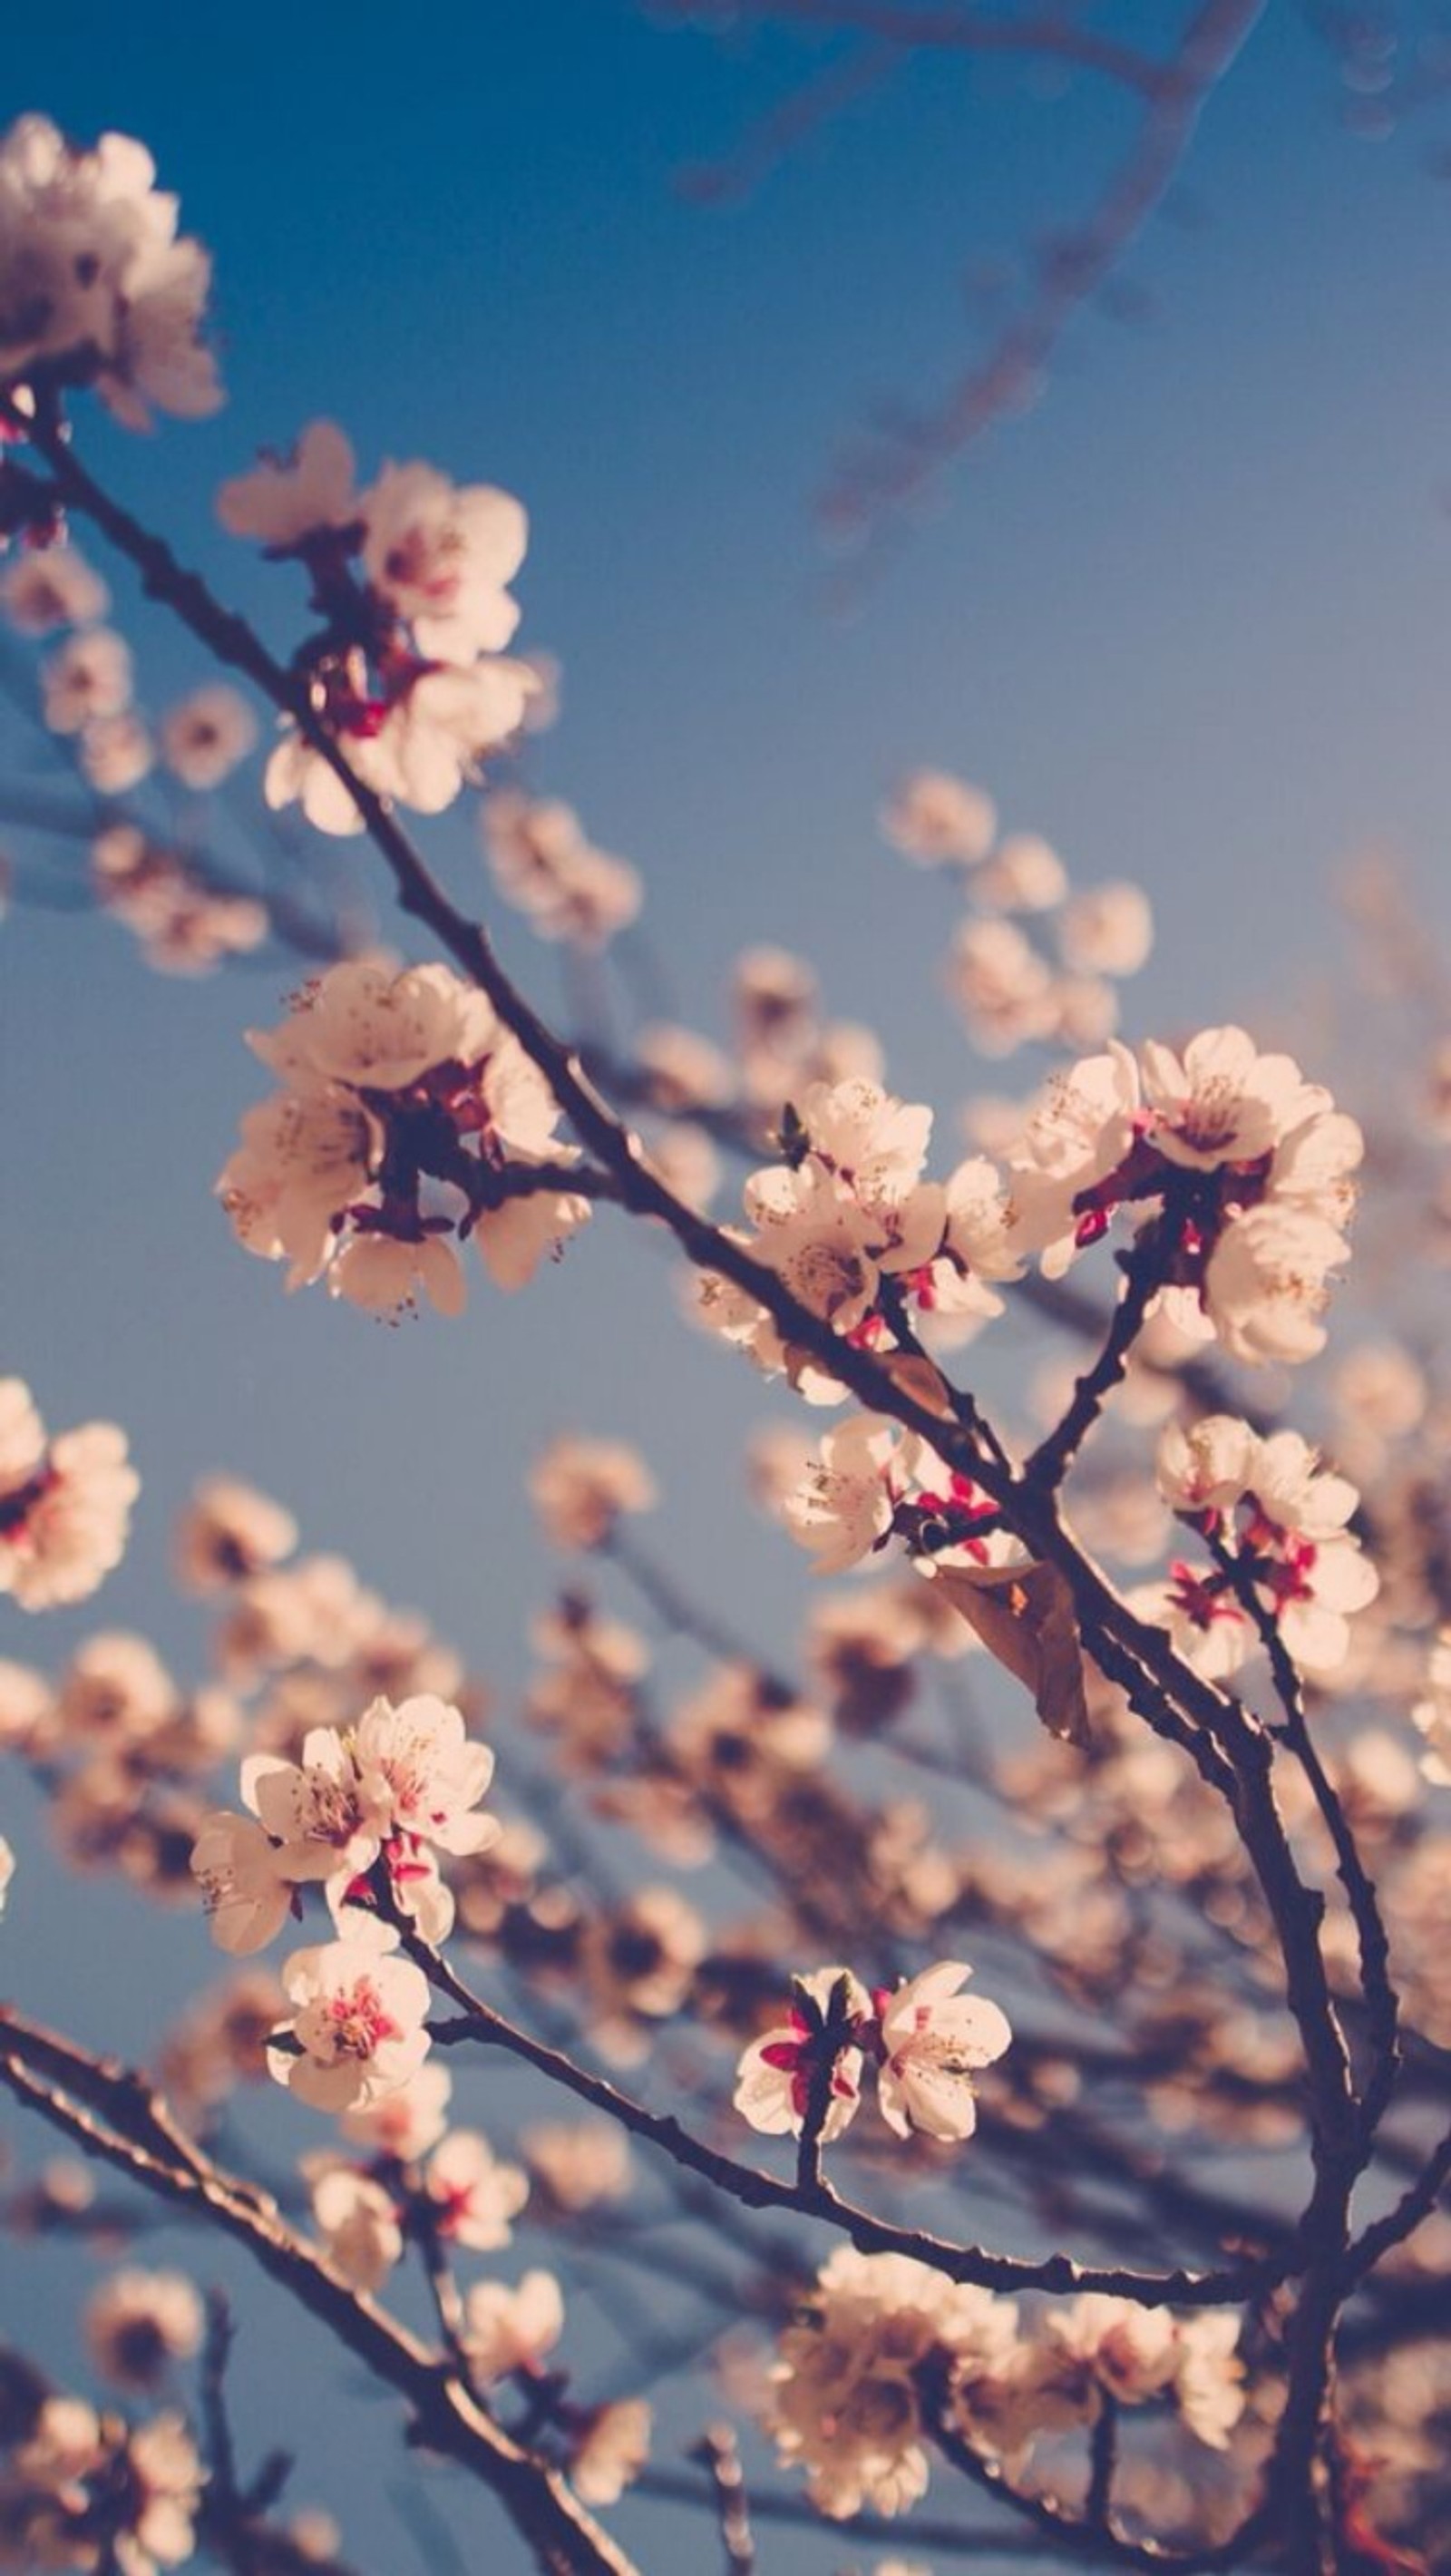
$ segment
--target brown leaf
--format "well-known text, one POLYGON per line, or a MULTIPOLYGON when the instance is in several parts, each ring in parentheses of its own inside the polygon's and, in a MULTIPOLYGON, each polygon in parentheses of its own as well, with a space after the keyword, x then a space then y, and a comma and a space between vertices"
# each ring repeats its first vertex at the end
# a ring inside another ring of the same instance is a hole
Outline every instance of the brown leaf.
POLYGON ((1038 1715, 1049 1731, 1083 1749, 1090 1739, 1081 1642, 1067 1577, 1049 1563, 1036 1561, 1009 1567, 938 1567, 933 1580, 997 1659, 1032 1691, 1038 1715))

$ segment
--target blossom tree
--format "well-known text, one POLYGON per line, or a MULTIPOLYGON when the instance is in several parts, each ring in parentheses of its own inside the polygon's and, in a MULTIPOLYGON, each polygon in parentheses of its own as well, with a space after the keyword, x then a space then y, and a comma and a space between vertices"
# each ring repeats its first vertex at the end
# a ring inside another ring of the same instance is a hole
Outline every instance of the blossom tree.
POLYGON ((953 887, 950 993, 981 1055, 1039 1049, 1048 1075, 1024 1100, 976 1100, 959 1146, 889 1086, 876 1033, 826 1016, 809 965, 770 947, 739 960, 731 1046, 625 1006, 548 1018, 504 966, 483 910, 511 905, 595 994, 644 899, 640 875, 525 779, 520 741, 550 713, 550 666, 516 645, 529 527, 516 498, 416 461, 367 469, 326 419, 224 481, 217 516, 302 610, 284 657, 211 586, 86 461, 91 397, 132 428, 217 407, 206 259, 139 142, 76 143, 29 115, 0 141, 0 594, 12 630, 39 643, 39 714, 89 800, 88 889, 164 972, 285 953, 294 992, 249 1042, 272 1087, 217 1144, 217 1198, 239 1248, 321 1299, 459 1337, 599 1224, 668 1248, 703 1366, 781 1382, 795 1409, 746 1462, 753 1497, 812 1576, 789 1670, 633 1532, 660 1498, 646 1457, 591 1430, 540 1445, 530 1495, 546 1543, 567 1560, 524 1708, 505 1712, 444 1638, 302 1538, 287 1504, 213 1470, 177 1505, 175 1581, 216 1609, 209 1668, 182 1684, 143 1635, 99 1627, 57 1664, 44 1616, 97 1594, 125 1550, 138 1473, 110 1422, 50 1430, 20 1369, 0 1384, 0 1568, 18 1651, 0 1666, 0 1742, 48 1802, 54 1850, 0 1847, 15 1932, 29 1874, 65 1866, 166 1905, 202 1989, 137 2069, 13 2003, 0 2011, 0 2081, 23 2118, 0 2218, 101 2258, 65 2386, 12 2335, 0 2369, 0 2564, 141 2575, 203 2559, 252 2574, 368 2564, 345 2488, 286 2426, 316 2507, 239 2454, 230 2401, 247 2356, 207 2270, 222 2244, 330 2339, 346 2382, 387 2394, 398 2431, 516 2536, 517 2563, 596 2576, 677 2563, 649 2537, 652 2504, 692 2508, 702 2550, 747 2576, 789 2522, 959 2561, 1325 2575, 1430 2568, 1446 2525, 1443 2187, 1451 2176, 1446 1915, 1451 1636, 1440 1349, 1393 1302, 1338 1350, 1337 1288, 1409 1191, 1434 1236, 1434 1158, 1451 1128, 1443 994, 1387 1050, 1396 1093, 1362 1125, 1297 1058, 1237 1025, 1120 1036, 1153 921, 1137 885, 1075 886, 1056 852, 951 771, 904 777, 880 817, 892 850, 953 887), (137 711, 135 653, 106 617, 114 558, 192 639, 196 684, 154 729, 137 711), (208 799, 226 782, 275 815, 298 807, 311 864, 285 887, 214 848, 208 799), (493 895, 464 906, 433 871, 411 823, 474 798, 493 895), (1058 1339, 1018 1403, 989 1405, 978 1365, 1006 1317, 1058 1339), (325 860, 333 840, 365 843, 386 917, 363 928, 325 860), (599 2374, 577 2310, 603 2264, 628 2366, 599 2374), (147 792, 156 763, 196 805, 168 832, 147 792), (187 2258, 147 2259, 159 2215, 187 2258), (1376 1115, 1401 1139, 1383 1187, 1376 1115))

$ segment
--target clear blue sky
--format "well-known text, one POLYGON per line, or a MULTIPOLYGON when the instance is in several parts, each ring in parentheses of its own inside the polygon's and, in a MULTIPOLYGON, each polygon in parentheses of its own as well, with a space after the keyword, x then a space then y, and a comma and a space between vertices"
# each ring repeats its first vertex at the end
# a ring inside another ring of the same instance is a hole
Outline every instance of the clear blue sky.
MULTIPOLYGON (((933 981, 947 909, 880 851, 873 810, 895 771, 918 760, 959 767, 995 791, 1012 823, 1049 833, 1083 881, 1124 872, 1152 893, 1161 951, 1130 997, 1133 1034, 1281 1000, 1334 954, 1333 872, 1371 837, 1402 849, 1446 923, 1451 440, 1450 191, 1425 166, 1451 112, 1373 146, 1345 133, 1331 64, 1279 0, 1207 116, 1185 184, 1198 220, 1154 225, 1125 272, 1154 302, 1143 328, 1090 316, 1074 330, 1044 402, 982 449, 848 617, 828 613, 811 505, 838 441, 881 395, 940 387, 967 350, 962 278, 1084 209, 1123 133, 1119 103, 1091 83, 1052 99, 1012 78, 925 65, 836 123, 739 208, 705 212, 677 191, 680 168, 726 149, 802 58, 798 48, 666 31, 625 0, 529 0, 527 7, 178 10, 139 0, 26 12, 5 34, 3 115, 40 106, 83 136, 107 124, 144 136, 216 257, 227 410, 143 442, 91 423, 89 452, 284 643, 295 592, 223 540, 210 515, 216 481, 323 410, 345 422, 364 462, 417 455, 519 491, 533 516, 524 636, 564 659, 565 720, 542 748, 543 775, 648 874, 653 935, 676 965, 683 1011, 710 1024, 732 954, 763 937, 812 953, 837 1010, 881 1025, 898 1087, 952 1112, 974 1075, 933 981)), ((106 1624, 146 1624, 182 1659, 197 1636, 160 1590, 166 1521, 197 1472, 223 1463, 284 1493, 313 1543, 352 1552, 368 1580, 421 1607, 507 1687, 524 1669, 521 1607, 546 1589, 519 1497, 524 1464, 545 1433, 568 1424, 640 1436, 670 1494, 672 1545, 782 1634, 800 1597, 798 1561, 749 1520, 730 1461, 740 1425, 768 1411, 766 1395, 674 1323, 665 1260, 603 1228, 523 1301, 474 1294, 469 1320, 384 1334, 239 1253, 207 1193, 258 1077, 238 1034, 279 1000, 268 976, 193 988, 151 980, 109 926, 15 918, 1 941, 5 1366, 28 1376, 55 1421, 112 1413, 129 1427, 147 1485, 132 1557, 94 1607, 106 1624)), ((59 1895, 20 1884, 6 1934, 5 1989, 139 2047, 160 2008, 211 1966, 199 1928, 102 1900, 115 1948, 145 1963, 111 1998, 59 1895)), ((187 646, 139 619, 144 689, 155 703, 196 675, 187 646)), ((0 1653, 39 1655, 84 1622, 27 1623, 0 1608, 0 1653)), ((457 885, 483 887, 463 828, 435 842, 457 885)), ((376 2576, 402 2562, 361 2521, 348 2535, 376 2576)), ((506 932, 510 952, 549 997, 553 963, 506 932)), ((1147 43, 1167 13, 1147 0, 1117 21, 1147 43)))

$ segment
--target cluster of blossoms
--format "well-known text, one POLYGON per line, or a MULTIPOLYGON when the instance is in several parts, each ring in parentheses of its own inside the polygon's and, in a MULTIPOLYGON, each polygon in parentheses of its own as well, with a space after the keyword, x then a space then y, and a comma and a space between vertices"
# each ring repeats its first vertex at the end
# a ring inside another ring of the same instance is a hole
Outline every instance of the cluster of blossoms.
POLYGON ((92 845, 92 881, 100 907, 137 938, 146 962, 159 972, 190 975, 206 973, 228 957, 253 953, 266 942, 270 926, 267 906, 252 894, 220 891, 202 880, 183 856, 129 822, 107 826, 92 845))
POLYGON ((1167 1290, 1174 1318, 1203 1337, 1212 1333, 1233 1357, 1248 1362, 1305 1360, 1323 1348, 1330 1276, 1349 1258, 1344 1232, 1354 1207, 1354 1174, 1364 1152, 1361 1130, 1286 1054, 1260 1054, 1244 1030, 1224 1026, 1199 1033, 1179 1055, 1157 1041, 1144 1044, 1138 1058, 1118 1042, 1053 1081, 1007 1156, 1009 1189, 1023 1241, 1040 1250, 1045 1274, 1060 1277, 1081 1250, 1102 1237, 1121 1208, 1150 1206, 1155 1283, 1167 1290))
POLYGON ((838 2250, 825 2265, 802 2315, 781 2335, 769 2415, 782 2463, 804 2467, 812 2500, 824 2515, 843 2520, 864 2508, 895 2515, 919 2500, 929 2482, 928 2443, 934 2431, 1015 2472, 1039 2438, 1090 2425, 1109 2396, 1120 2406, 1167 2405, 1196 2440, 1220 2450, 1244 2408, 1237 2319, 1231 2312, 1205 2312, 1183 2321, 1119 2298, 1091 2294, 1045 2314, 1036 2329, 1025 2330, 1016 2304, 975 2286, 959 2286, 911 2258, 838 2250))
MULTIPOLYGON (((520 614, 508 587, 526 553, 527 521, 520 503, 494 486, 457 487, 426 463, 388 464, 365 491, 355 491, 352 447, 334 423, 310 424, 289 456, 264 456, 254 469, 222 486, 218 511, 227 530, 305 568, 321 628, 299 657, 313 713, 356 777, 375 793, 431 815, 451 804, 483 758, 519 733, 540 680, 530 664, 504 655, 520 614)), ((364 823, 348 787, 313 740, 291 725, 268 762, 264 794, 275 808, 299 799, 309 821, 327 834, 357 833, 364 823)))
POLYGON ((186 418, 209 415, 222 401, 214 360, 200 336, 210 282, 210 259, 195 238, 177 235, 178 200, 155 187, 155 164, 140 142, 109 132, 89 151, 71 144, 47 117, 21 116, 0 139, 0 387, 23 412, 57 389, 93 383, 119 419, 133 429, 149 426, 151 406, 186 418))
MULTIPOLYGON (((125 796, 151 772, 158 757, 173 780, 199 794, 220 786, 257 742, 257 722, 247 702, 225 682, 204 684, 163 713, 154 735, 133 702, 133 658, 123 637, 104 623, 110 603, 104 583, 73 545, 53 539, 49 524, 30 529, 0 574, 0 607, 13 630, 30 640, 68 632, 40 667, 41 701, 45 726, 73 747, 82 776, 106 800, 125 796)), ((144 940, 150 933, 165 949, 162 859, 166 860, 178 912, 186 894, 200 907, 208 890, 179 852, 150 851, 150 920, 131 921, 144 940)), ((121 881, 132 872, 102 859, 103 832, 94 857, 97 898, 126 918, 121 881)), ((223 939, 222 946, 256 946, 257 937, 223 939)))
POLYGON ((566 1183, 575 1154, 555 1138, 558 1110, 546 1083, 480 991, 440 964, 397 971, 382 961, 361 959, 335 965, 301 992, 288 1018, 273 1031, 250 1033, 249 1043, 284 1087, 243 1117, 242 1141, 216 1186, 241 1242, 264 1259, 287 1261, 289 1287, 325 1277, 331 1292, 380 1315, 411 1308, 421 1290, 442 1313, 458 1313, 465 1299, 464 1273, 453 1240, 474 1236, 493 1279, 507 1289, 525 1284, 543 1257, 587 1221, 591 1203, 566 1183))
POLYGON ((1171 1626, 1180 1649, 1205 1673, 1219 1679, 1239 1668, 1258 1640, 1254 1609, 1275 1626, 1287 1655, 1312 1678, 1331 1673, 1345 1661, 1351 1639, 1347 1616, 1369 1605, 1379 1590, 1378 1572, 1348 1525, 1359 1504, 1358 1490, 1345 1477, 1323 1468, 1311 1446, 1293 1430, 1262 1437, 1238 1417, 1212 1414, 1185 1426, 1173 1422, 1162 1432, 1157 1455, 1158 1492, 1176 1514, 1209 1537, 1230 1561, 1206 1568, 1175 1560, 1166 1586, 1137 1595, 1139 1606, 1171 1626))
MULTIPOLYGON (((446 2069, 430 2060, 388 2091, 362 2094, 338 2119, 343 2144, 303 2158, 314 2223, 331 2266, 354 2288, 372 2294, 381 2289, 413 2241, 435 2259, 497 2252, 512 2241, 513 2223, 531 2196, 531 2177, 522 2166, 498 2159, 484 2135, 448 2124, 451 2081, 446 2069)), ((514 2286, 492 2279, 471 2283, 461 2300, 460 2332, 475 2383, 489 2388, 512 2378, 527 2396, 537 2393, 564 2326, 563 2294, 553 2273, 534 2268, 514 2286)), ((638 2400, 586 2408, 569 2401, 560 2377, 549 2389, 550 2426, 565 2437, 564 2463, 578 2494, 589 2504, 613 2503, 647 2457, 652 2411, 638 2400)), ((581 2210, 627 2185, 629 2160, 616 2150, 602 2155, 596 2129, 531 2132, 525 2141, 542 2197, 558 2210, 581 2210)))
POLYGON ((86 2576, 111 2568, 120 2576, 158 2576, 159 2570, 192 2565, 205 2478, 201 2461, 181 2414, 167 2410, 136 2426, 77 2397, 54 2392, 27 2363, 0 2352, 7 2401, 0 2429, 0 2566, 24 2576, 36 2569, 70 2570, 86 2576))
POLYGON ((378 1871, 391 1902, 433 1944, 448 1936, 455 1903, 441 1876, 438 1856, 482 1853, 501 1831, 495 1819, 474 1812, 493 1775, 491 1749, 468 1738, 460 1710, 425 1694, 395 1706, 380 1697, 347 1733, 329 1726, 308 1732, 298 1762, 267 1753, 248 1755, 242 1766, 242 1795, 251 1815, 218 1810, 206 1819, 191 1857, 219 1945, 235 1957, 266 1947, 296 1909, 301 1887, 320 1884, 334 1919, 335 1939, 292 1955, 281 1971, 293 2018, 273 2042, 272 2072, 303 2100, 332 2111, 377 2099, 409 2080, 427 2052, 428 1985, 421 1970, 398 1956, 399 1931, 368 1908, 378 1871))
POLYGON ((1153 925, 1149 902, 1139 886, 1120 880, 1073 892, 1063 861, 1047 841, 1032 833, 1000 834, 997 807, 985 792, 949 772, 921 769, 902 780, 881 812, 882 827, 889 841, 914 864, 950 869, 959 876, 969 909, 949 953, 949 985, 977 1049, 987 1056, 1006 1056, 1024 1043, 1094 1044, 1110 1036, 1118 1023, 1117 981, 1140 971, 1152 948, 1153 925), (1035 941, 1030 929, 1040 924, 1051 933, 1047 942, 1035 941))
MULTIPOLYGON (((930 1321, 940 1339, 960 1339, 1002 1308, 992 1284, 1021 1276, 1022 1263, 1013 1214, 997 1171, 984 1156, 969 1157, 941 1184, 922 1177, 933 1119, 928 1107, 904 1104, 863 1076, 813 1084, 785 1114, 781 1139, 785 1160, 756 1172, 745 1185, 744 1202, 752 1230, 733 1234, 812 1314, 861 1347, 890 1346, 892 1302, 930 1321)), ((785 1342, 764 1307, 719 1274, 706 1273, 697 1284, 698 1311, 709 1328, 743 1348, 767 1374, 784 1370, 808 1400, 832 1404, 845 1392, 827 1369, 785 1342)))
POLYGON ((597 848, 587 839, 577 813, 561 799, 533 799, 517 789, 502 789, 486 798, 482 811, 484 841, 493 879, 501 894, 522 912, 539 937, 587 950, 600 949, 637 917, 644 893, 638 871, 626 861, 597 848))
POLYGON ((92 1593, 124 1552, 139 1479, 128 1461, 126 1437, 114 1424, 95 1422, 50 1438, 26 1386, 20 1379, 0 1379, 0 1592, 9 1592, 23 1609, 38 1610, 80 1600, 92 1593))
POLYGON ((885 2122, 899 2136, 921 2133, 942 2141, 964 2141, 976 2128, 975 2075, 1007 2051, 1013 2034, 999 2006, 959 1991, 973 1972, 964 1962, 940 1962, 894 1989, 868 1991, 847 1967, 829 1966, 794 1981, 795 1998, 787 2022, 766 2032, 741 2057, 734 2105, 756 2130, 800 2136, 819 2104, 819 2136, 827 2142, 842 2134, 859 2109, 864 2058, 876 2062, 878 2107, 885 2122))

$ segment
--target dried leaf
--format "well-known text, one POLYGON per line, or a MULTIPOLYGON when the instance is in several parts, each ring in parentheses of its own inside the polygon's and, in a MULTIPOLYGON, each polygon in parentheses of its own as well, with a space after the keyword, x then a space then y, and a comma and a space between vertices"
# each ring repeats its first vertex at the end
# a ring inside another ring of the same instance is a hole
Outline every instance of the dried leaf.
POLYGON ((939 1567, 933 1580, 997 1659, 1032 1691, 1038 1715, 1050 1732, 1083 1748, 1090 1738, 1081 1643, 1069 1583, 1059 1569, 1044 1561, 1004 1567, 939 1567))

